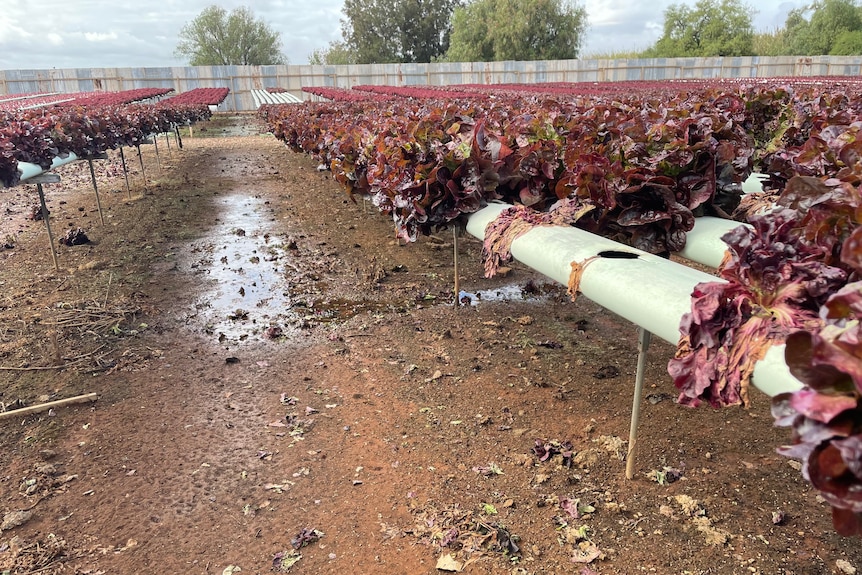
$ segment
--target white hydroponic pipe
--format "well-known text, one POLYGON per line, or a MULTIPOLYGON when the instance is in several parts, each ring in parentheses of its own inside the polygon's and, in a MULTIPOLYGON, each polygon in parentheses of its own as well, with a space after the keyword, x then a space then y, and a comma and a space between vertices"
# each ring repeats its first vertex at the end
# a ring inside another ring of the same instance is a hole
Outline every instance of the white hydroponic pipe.
POLYGON ((677 253, 682 257, 707 266, 715 268, 719 267, 727 251, 727 244, 720 239, 724 234, 740 226, 752 226, 737 221, 708 216, 696 217, 693 229, 686 233, 686 243, 684 248, 677 253))
POLYGON ((26 180, 66 164, 76 161, 80 159, 75 153, 70 153, 64 157, 55 157, 52 162, 51 167, 47 170, 43 170, 39 165, 26 162, 18 162, 18 169, 21 174, 20 179, 23 183, 26 180))
POLYGON ((763 191, 763 181, 770 177, 766 174, 752 172, 746 180, 742 184, 742 190, 744 194, 763 191))
MULTIPOLYGON (((70 152, 63 157, 58 156, 53 159, 50 168, 43 170, 39 165, 27 162, 18 162, 18 169, 21 174, 20 178, 21 183, 25 183, 29 179, 64 165, 83 159, 72 152, 70 152)), ((153 144, 156 135, 150 134, 144 136, 143 144, 153 144)))
MULTIPOLYGON (((681 256, 695 262, 715 268, 719 267, 727 250, 727 245, 720 239, 723 235, 741 225, 750 227, 750 224, 710 216, 696 217, 694 227, 686 235, 686 244, 684 249, 677 253, 681 256)), ((763 187, 762 182, 769 176, 758 173, 752 173, 741 186, 744 194, 762 191, 763 187)))
MULTIPOLYGON (((568 285, 573 261, 584 265, 579 290, 584 296, 674 345, 680 338, 679 326, 683 315, 691 310, 691 295, 698 282, 723 281, 714 276, 571 226, 537 226, 512 242, 511 253, 515 259, 563 285, 568 285)), ((755 385, 773 395, 777 392, 798 389, 802 384, 789 373, 779 346, 774 346, 765 360, 758 363, 754 378, 755 385)), ((510 205, 494 203, 469 216, 467 232, 484 241, 486 226, 510 205)))
POLYGON ((17 95, 13 94, 0 97, 0 103, 6 103, 14 101, 19 101, 29 99, 33 99, 45 97, 60 94, 60 92, 51 92, 49 93, 27 94, 21 95, 17 95))

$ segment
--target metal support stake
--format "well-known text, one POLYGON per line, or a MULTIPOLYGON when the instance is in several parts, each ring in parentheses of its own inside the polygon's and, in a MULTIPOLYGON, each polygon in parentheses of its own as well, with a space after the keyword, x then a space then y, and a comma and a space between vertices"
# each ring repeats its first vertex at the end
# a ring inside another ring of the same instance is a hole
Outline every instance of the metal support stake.
POLYGON ((42 217, 45 224, 49 239, 50 246, 54 267, 56 271, 59 271, 59 264, 52 232, 49 221, 49 215, 41 182, 36 184, 38 193, 40 200, 42 217))
POLYGON ((638 355, 635 387, 633 401, 629 440, 626 467, 626 479, 633 479, 637 446, 637 434, 640 412, 641 400, 648 349, 651 337, 651 332, 639 326, 638 331, 638 355))
POLYGON ((160 162, 160 158, 158 146, 158 140, 157 135, 153 135, 153 141, 155 149, 156 159, 157 157, 157 163, 159 174, 161 174, 162 170, 160 162))
POLYGON ((177 141, 177 145, 178 149, 182 149, 183 145, 178 125, 175 125, 175 133, 177 141))
POLYGON ((168 132, 165 132, 164 134, 166 142, 166 144, 169 156, 169 159, 172 158, 172 154, 171 150, 170 139, 168 132))
POLYGON ((453 227, 454 274, 454 283, 455 307, 460 307, 460 283, 459 272, 458 243, 458 227, 456 223, 453 227))
POLYGON ((120 153, 121 161, 124 173, 125 178, 125 182, 128 198, 131 199, 131 194, 129 182, 128 172, 124 155, 123 148, 121 145, 119 149, 120 153))
POLYGON ((148 191, 147 184, 147 177, 146 179, 144 164, 141 151, 140 144, 136 146, 142 173, 144 187, 145 191, 148 191))
POLYGON ((97 206, 100 218, 101 225, 105 224, 97 183, 94 170, 93 161, 91 158, 88 158, 88 162, 93 186, 95 193, 97 206))

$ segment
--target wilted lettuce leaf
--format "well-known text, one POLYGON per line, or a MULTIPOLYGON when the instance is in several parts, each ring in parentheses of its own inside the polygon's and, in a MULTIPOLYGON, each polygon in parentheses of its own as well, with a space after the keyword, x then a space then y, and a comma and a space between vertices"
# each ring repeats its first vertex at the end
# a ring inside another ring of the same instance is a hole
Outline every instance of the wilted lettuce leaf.
POLYGON ((862 377, 862 339, 860 335, 860 320, 862 316, 862 282, 855 282, 845 286, 829 298, 819 311, 823 325, 813 332, 796 332, 788 338, 786 360, 794 375, 806 385, 798 391, 773 398, 773 413, 777 425, 792 427, 792 444, 778 450, 785 455, 803 460, 803 474, 820 492, 833 509, 833 523, 838 533, 847 536, 862 535, 862 377))
POLYGON ((819 324, 818 311, 826 296, 846 281, 847 272, 824 263, 832 247, 810 242, 805 238, 804 213, 785 207, 751 219, 752 228, 741 226, 729 232, 722 239, 728 244, 729 254, 719 274, 727 282, 712 282, 698 285, 692 295, 692 311, 683 317, 678 352, 667 368, 680 392, 680 404, 696 405, 705 400, 715 407, 748 403, 748 382, 755 366, 771 345, 782 342, 793 331, 819 324))

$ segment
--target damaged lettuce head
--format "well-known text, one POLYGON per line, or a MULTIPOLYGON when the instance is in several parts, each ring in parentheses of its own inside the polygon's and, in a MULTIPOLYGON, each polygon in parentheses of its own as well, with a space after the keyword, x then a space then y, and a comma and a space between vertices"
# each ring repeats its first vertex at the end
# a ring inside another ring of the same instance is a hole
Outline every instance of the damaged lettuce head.
POLYGON ((787 339, 786 360, 794 376, 805 384, 802 389, 774 397, 772 410, 777 425, 792 427, 792 444, 779 449, 779 453, 803 461, 802 473, 832 507, 833 523, 837 533, 846 536, 862 536, 862 325, 862 282, 854 282, 846 286, 829 299, 821 311, 825 325, 814 333, 796 332, 787 339))
POLYGON ((692 309, 681 320, 679 349, 667 368, 680 392, 680 403, 695 406, 705 400, 715 407, 748 404, 748 384, 755 365, 772 345, 783 343, 789 334, 799 330, 814 330, 821 326, 820 310, 828 298, 848 282, 858 279, 859 267, 852 262, 849 250, 862 243, 859 222, 862 212, 859 189, 850 182, 795 176, 788 183, 774 211, 750 217, 750 227, 741 226, 722 236, 729 250, 720 270, 721 281, 698 284, 692 295, 692 309))

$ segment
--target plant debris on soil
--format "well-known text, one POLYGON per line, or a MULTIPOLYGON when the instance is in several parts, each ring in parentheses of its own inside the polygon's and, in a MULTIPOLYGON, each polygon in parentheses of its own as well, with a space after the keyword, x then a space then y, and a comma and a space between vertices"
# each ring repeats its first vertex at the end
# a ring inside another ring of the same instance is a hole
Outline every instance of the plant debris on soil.
POLYGON ((105 223, 101 225, 85 163, 58 168, 62 183, 44 186, 52 223, 60 230, 86 230, 88 244, 56 246, 60 270, 55 272, 44 222, 32 219, 35 190, 29 185, 1 191, 0 250, 0 398, 3 406, 30 405, 96 392, 98 402, 0 419, 0 573, 330 573, 621 574, 647 573, 824 575, 862 570, 862 544, 834 534, 829 507, 802 478, 799 464, 775 453, 790 437, 774 425, 766 395, 755 396, 749 409, 682 408, 665 367, 675 348, 657 341, 650 347, 633 480, 625 480, 637 343, 637 328, 584 298, 571 302, 565 290, 516 262, 493 279, 484 278, 480 242, 452 228, 408 245, 396 239, 391 219, 360 199, 355 204, 312 159, 289 151, 258 128, 252 115, 217 114, 204 130, 184 131, 184 149, 143 147, 147 179, 131 165, 129 193, 114 153, 96 164, 105 223), (454 292, 452 233, 458 234, 460 293, 454 292))

